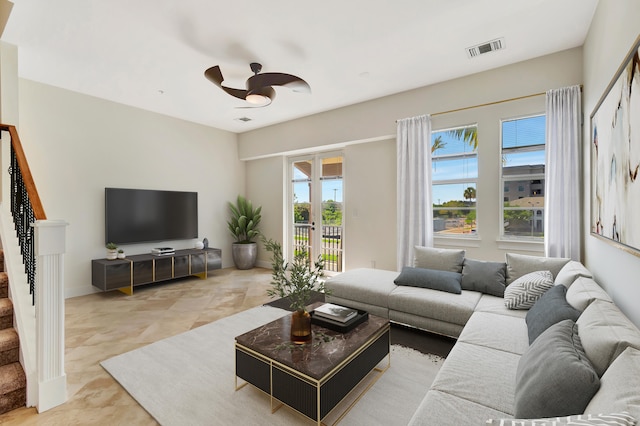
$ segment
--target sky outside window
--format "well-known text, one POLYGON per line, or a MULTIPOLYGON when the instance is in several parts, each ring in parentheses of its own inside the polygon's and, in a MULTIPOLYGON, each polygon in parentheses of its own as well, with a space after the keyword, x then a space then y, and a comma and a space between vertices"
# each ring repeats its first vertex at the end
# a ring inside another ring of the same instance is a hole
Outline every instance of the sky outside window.
MULTIPOLYGON (((297 202, 304 203, 309 202, 309 183, 310 181, 304 173, 294 167, 293 169, 294 193, 297 202)), ((332 200, 338 202, 342 202, 343 198, 342 179, 331 179, 322 181, 322 201, 332 200)))

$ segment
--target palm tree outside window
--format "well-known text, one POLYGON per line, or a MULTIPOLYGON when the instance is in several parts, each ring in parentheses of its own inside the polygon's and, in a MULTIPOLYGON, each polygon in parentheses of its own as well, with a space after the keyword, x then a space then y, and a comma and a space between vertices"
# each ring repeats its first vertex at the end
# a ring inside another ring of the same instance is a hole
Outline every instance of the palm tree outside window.
POLYGON ((478 162, 477 154, 478 142, 476 125, 439 130, 432 133, 431 147, 432 159, 432 191, 434 227, 435 236, 456 237, 468 237, 476 234, 477 230, 476 208, 477 194, 478 162))

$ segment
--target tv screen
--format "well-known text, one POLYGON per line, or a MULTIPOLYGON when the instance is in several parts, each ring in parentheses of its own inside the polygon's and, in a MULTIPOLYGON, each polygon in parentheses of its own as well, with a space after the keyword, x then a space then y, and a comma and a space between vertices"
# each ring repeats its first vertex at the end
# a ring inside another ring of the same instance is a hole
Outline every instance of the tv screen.
POLYGON ((105 188, 105 243, 127 244, 171 240, 190 239, 198 237, 198 213, 197 192, 190 192, 113 188, 105 188))

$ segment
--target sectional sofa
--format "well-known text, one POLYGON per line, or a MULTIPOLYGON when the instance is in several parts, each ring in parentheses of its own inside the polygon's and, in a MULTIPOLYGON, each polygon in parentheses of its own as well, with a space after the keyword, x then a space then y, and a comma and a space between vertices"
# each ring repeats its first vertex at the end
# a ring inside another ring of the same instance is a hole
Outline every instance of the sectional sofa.
POLYGON ((600 419, 614 416, 616 424, 635 424, 635 419, 640 419, 640 332, 618 308, 581 263, 564 259, 508 254, 504 262, 484 262, 466 258, 464 251, 416 247, 414 266, 400 272, 371 269, 358 269, 345 272, 327 281, 326 286, 330 291, 326 301, 366 310, 395 322, 456 338, 456 343, 412 418, 410 425, 479 425, 484 424, 517 425, 570 424, 578 416, 591 418, 578 424, 609 424, 600 419), (546 419, 560 417, 560 422, 517 422, 511 419, 546 419))

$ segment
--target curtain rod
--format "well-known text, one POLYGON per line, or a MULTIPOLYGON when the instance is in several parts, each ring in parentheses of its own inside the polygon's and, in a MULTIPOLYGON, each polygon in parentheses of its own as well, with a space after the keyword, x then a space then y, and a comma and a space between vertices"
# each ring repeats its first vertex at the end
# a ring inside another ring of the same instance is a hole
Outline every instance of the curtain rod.
POLYGON ((502 100, 496 101, 464 107, 445 111, 438 112, 431 114, 431 117, 441 115, 472 109, 476 108, 489 106, 509 102, 544 95, 547 93, 545 92, 538 93, 516 97, 502 100))
MULTIPOLYGON (((535 97, 539 96, 546 95, 546 91, 542 92, 506 99, 480 104, 444 111, 434 113, 430 114, 431 117, 472 109, 482 107, 490 106, 503 103, 519 100, 535 97)), ((581 85, 579 85, 581 92, 583 87, 581 83, 581 85)), ((397 122, 400 120, 396 120, 396 124, 397 122)))

